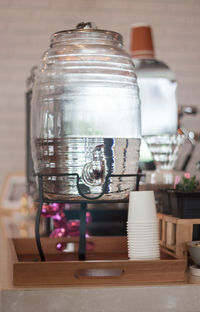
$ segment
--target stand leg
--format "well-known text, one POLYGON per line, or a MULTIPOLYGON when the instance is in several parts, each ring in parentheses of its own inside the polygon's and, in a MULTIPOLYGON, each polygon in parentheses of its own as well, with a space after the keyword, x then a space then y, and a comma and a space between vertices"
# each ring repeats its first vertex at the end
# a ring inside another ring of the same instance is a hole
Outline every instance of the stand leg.
POLYGON ((45 218, 45 235, 43 235, 49 237, 51 232, 51 218, 45 218))
POLYGON ((40 223, 40 219, 43 203, 43 193, 42 182, 42 178, 43 177, 39 176, 39 204, 36 216, 35 227, 35 237, 38 250, 41 260, 41 261, 45 261, 45 258, 41 244, 40 237, 39 229, 40 223))
POLYGON ((136 178, 136 191, 139 191, 139 189, 140 177, 138 175, 136 178))
POLYGON ((86 242, 85 234, 86 232, 86 219, 87 203, 81 203, 80 214, 80 233, 79 250, 79 260, 85 260, 86 242))
POLYGON ((143 173, 142 172, 139 168, 138 170, 138 175, 136 175, 136 191, 139 191, 139 187, 140 181, 141 176, 139 174, 143 173))

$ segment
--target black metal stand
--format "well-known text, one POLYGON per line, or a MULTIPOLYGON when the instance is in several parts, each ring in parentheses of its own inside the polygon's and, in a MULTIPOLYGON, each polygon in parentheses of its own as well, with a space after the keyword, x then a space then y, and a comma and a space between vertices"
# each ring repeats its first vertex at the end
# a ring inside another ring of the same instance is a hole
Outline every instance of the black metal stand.
POLYGON ((105 183, 104 183, 102 192, 98 196, 90 197, 83 193, 82 192, 79 184, 80 178, 78 174, 42 174, 38 173, 37 176, 38 176, 39 198, 38 208, 36 216, 35 227, 35 234, 36 242, 41 261, 45 261, 45 256, 41 245, 39 229, 41 213, 42 209, 43 203, 68 203, 75 204, 80 203, 80 227, 79 250, 79 260, 85 260, 86 242, 85 234, 86 232, 86 218, 87 204, 92 203, 126 203, 129 201, 126 199, 120 201, 116 200, 107 200, 96 201, 105 194, 108 184, 109 179, 115 177, 123 178, 124 177, 136 177, 136 190, 139 191, 139 186, 140 178, 145 174, 137 173, 139 174, 117 175, 107 175, 105 179, 105 183), (84 200, 51 200, 44 197, 43 188, 43 176, 75 176, 77 179, 77 188, 79 193, 84 200))
POLYGON ((86 219, 87 203, 81 203, 80 218, 80 229, 79 252, 79 260, 85 260, 86 241, 85 235, 86 231, 86 219))

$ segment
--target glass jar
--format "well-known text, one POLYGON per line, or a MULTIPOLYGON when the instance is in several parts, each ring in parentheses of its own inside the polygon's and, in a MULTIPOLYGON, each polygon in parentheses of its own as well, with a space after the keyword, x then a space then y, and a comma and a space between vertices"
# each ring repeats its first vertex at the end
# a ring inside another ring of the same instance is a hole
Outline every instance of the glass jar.
MULTIPOLYGON (((79 184, 81 191, 89 196, 95 197, 102 192, 107 175, 120 174, 137 174, 141 132, 140 106, 137 81, 132 61, 128 54, 123 50, 123 43, 122 36, 115 32, 95 29, 90 23, 80 23, 76 29, 57 32, 51 36, 50 47, 43 57, 33 89, 32 108, 32 148, 35 172, 42 174, 51 174, 52 176, 44 177, 44 188, 45 196, 51 199, 82 199, 77 188, 76 177, 69 174, 77 173, 80 178, 79 184), (66 177, 52 175, 66 173, 66 177)), ((113 200, 125 198, 135 185, 135 177, 110 177, 105 192, 99 200, 113 200)))

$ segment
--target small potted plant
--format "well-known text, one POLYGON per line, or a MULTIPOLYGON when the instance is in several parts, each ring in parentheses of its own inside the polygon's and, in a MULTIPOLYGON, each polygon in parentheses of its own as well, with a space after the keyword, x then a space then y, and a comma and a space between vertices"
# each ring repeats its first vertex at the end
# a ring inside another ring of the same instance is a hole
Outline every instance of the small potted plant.
POLYGON ((183 218, 200 218, 200 192, 198 189, 199 183, 194 175, 192 178, 189 173, 185 173, 182 179, 178 177, 175 178, 174 189, 168 191, 170 199, 171 208, 172 214, 174 217, 183 218))

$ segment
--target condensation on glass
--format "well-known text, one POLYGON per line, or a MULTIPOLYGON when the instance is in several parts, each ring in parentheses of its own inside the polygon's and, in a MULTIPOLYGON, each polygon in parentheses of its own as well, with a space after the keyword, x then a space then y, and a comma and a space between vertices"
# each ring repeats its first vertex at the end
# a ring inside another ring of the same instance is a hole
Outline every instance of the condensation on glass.
MULTIPOLYGON (((101 193, 106 175, 115 174, 137 174, 140 145, 140 105, 137 82, 132 61, 128 54, 124 51, 122 36, 115 32, 96 29, 89 23, 78 25, 77 29, 58 32, 52 35, 50 41, 50 47, 43 57, 39 69, 33 90, 32 109, 32 147, 35 172, 44 174, 67 173, 78 173, 81 178, 80 183, 81 191, 90 196, 96 196, 101 193)), ((46 196, 51 199, 81 199, 76 184, 76 178, 72 176, 66 177, 44 177, 44 191, 46 196)), ((109 200, 123 199, 128 196, 129 191, 135 187, 135 178, 131 177, 110 178, 105 194, 99 200, 109 200)))

